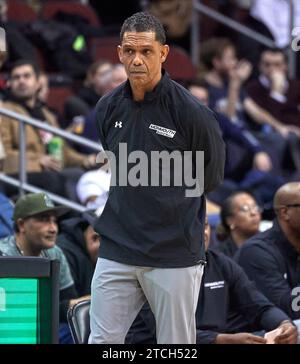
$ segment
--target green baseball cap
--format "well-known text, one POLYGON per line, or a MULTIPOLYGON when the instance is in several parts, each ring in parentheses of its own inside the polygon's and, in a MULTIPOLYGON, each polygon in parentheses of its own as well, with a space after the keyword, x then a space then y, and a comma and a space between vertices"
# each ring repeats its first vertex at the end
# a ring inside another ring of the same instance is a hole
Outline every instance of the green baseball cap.
POLYGON ((54 214, 54 215, 58 217, 64 214, 69 211, 69 208, 58 206, 56 207, 47 194, 43 193, 32 193, 25 195, 18 199, 15 205, 13 217, 14 221, 17 221, 18 219, 22 219, 36 215, 46 212, 50 212, 54 214))

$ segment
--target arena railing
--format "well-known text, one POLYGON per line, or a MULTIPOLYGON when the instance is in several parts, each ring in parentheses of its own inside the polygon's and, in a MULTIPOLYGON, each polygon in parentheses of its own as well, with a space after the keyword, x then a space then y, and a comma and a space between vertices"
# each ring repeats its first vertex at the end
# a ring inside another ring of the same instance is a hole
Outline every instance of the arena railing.
MULTIPOLYGON (((193 63, 197 66, 199 61, 200 41, 199 43, 200 35, 200 31, 199 27, 200 21, 200 13, 218 22, 223 24, 236 31, 243 34, 248 37, 257 41, 257 42, 270 48, 276 47, 275 42, 271 39, 240 23, 202 3, 201 4, 201 0, 193 0, 193 13, 191 33, 191 56, 193 63)), ((296 53, 290 45, 287 51, 288 52, 289 68, 289 78, 295 78, 296 74, 296 53)), ((295 9, 293 0, 288 0, 290 7, 290 35, 291 39, 290 44, 292 43, 293 38, 292 31, 294 28, 294 17, 295 9)))
POLYGON ((0 172, 0 181, 15 186, 19 188, 20 195, 23 195, 25 191, 32 192, 46 192, 53 201, 57 203, 68 207, 74 210, 82 212, 86 210, 86 207, 77 203, 34 186, 27 183, 26 160, 26 124, 30 125, 36 128, 50 132, 55 135, 57 135, 66 140, 85 146, 89 147, 95 150, 95 152, 99 152, 103 150, 100 144, 89 140, 89 139, 84 138, 65 131, 59 128, 54 127, 44 122, 15 112, 4 108, 0 107, 0 114, 11 118, 11 122, 17 121, 20 123, 19 128, 19 141, 20 145, 19 150, 19 180, 0 172))

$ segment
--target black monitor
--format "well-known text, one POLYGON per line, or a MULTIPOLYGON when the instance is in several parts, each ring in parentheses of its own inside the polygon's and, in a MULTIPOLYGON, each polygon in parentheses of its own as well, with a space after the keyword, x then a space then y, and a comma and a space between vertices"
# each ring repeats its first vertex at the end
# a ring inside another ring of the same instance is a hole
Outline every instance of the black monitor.
POLYGON ((0 344, 43 344, 58 343, 59 313, 59 261, 35 257, 12 257, 0 256, 0 344))

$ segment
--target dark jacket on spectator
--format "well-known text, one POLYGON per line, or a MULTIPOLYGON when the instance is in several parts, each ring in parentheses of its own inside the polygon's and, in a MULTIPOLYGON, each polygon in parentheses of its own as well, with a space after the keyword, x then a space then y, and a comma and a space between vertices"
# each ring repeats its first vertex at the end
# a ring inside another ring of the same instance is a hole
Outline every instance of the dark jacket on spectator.
POLYGON ((69 264, 74 283, 78 296, 82 296, 90 294, 90 290, 91 282, 95 266, 91 260, 87 251, 84 232, 88 225, 89 224, 80 217, 76 217, 63 221, 60 226, 60 233, 57 239, 57 244, 63 251, 69 264))
POLYGON ((231 237, 232 236, 228 236, 225 240, 220 242, 217 247, 218 250, 227 256, 231 258, 235 255, 238 250, 238 248, 237 246, 231 237))
POLYGON ((295 298, 295 294, 293 294, 293 288, 297 287, 300 291, 300 255, 292 245, 288 241, 281 229, 276 219, 272 228, 264 232, 258 234, 253 237, 242 246, 236 254, 235 259, 243 268, 247 274, 250 280, 254 281, 258 289, 272 302, 283 310, 293 319, 300 319, 300 310, 293 310, 293 301, 295 298))

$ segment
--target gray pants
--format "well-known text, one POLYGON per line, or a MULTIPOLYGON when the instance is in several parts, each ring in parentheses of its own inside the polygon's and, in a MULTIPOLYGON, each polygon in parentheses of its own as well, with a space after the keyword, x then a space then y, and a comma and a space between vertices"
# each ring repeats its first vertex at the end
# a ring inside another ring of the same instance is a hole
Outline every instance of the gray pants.
POLYGON ((152 310, 156 320, 156 335, 158 344, 196 344, 196 330, 195 313, 197 305, 203 271, 202 265, 185 268, 156 268, 132 266, 105 259, 99 258, 97 263, 92 282, 91 290, 92 294, 91 299, 90 320, 91 332, 88 343, 117 344, 124 343, 125 337, 134 320, 144 304, 147 300, 152 310))

